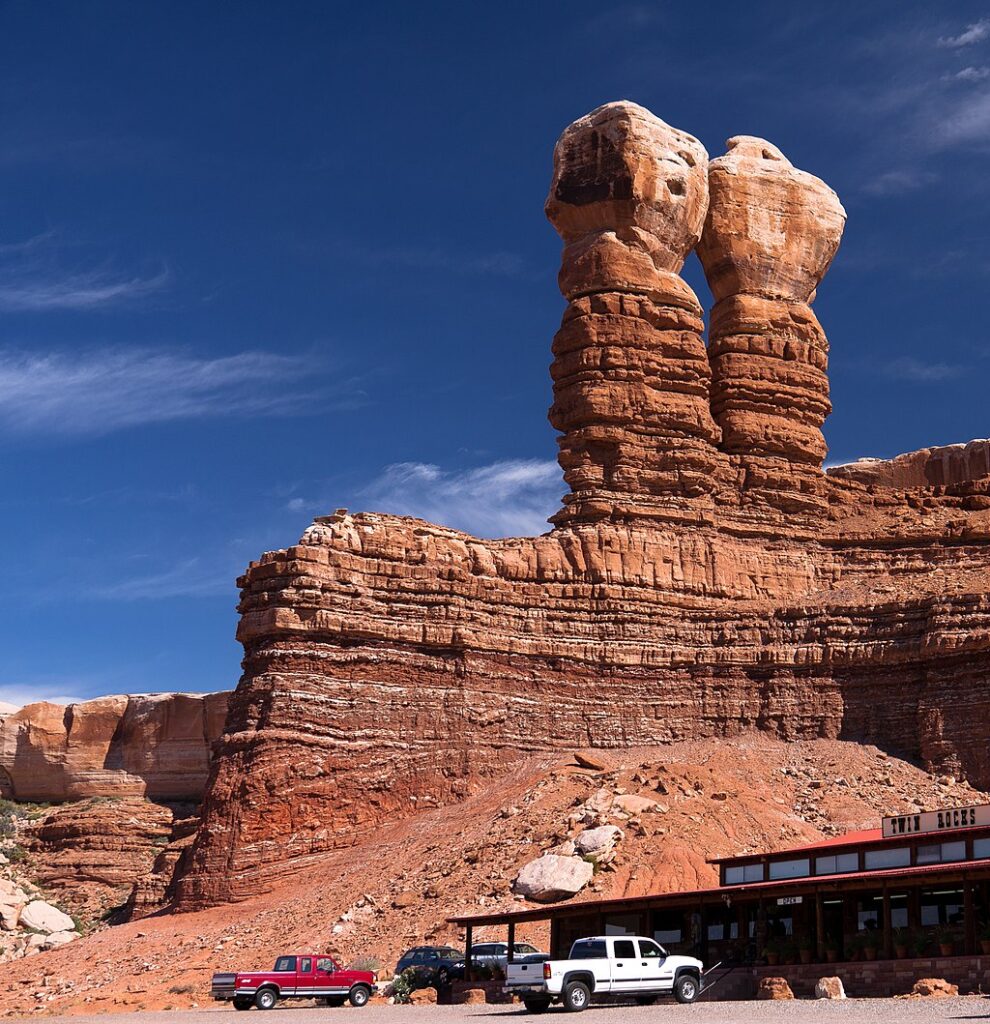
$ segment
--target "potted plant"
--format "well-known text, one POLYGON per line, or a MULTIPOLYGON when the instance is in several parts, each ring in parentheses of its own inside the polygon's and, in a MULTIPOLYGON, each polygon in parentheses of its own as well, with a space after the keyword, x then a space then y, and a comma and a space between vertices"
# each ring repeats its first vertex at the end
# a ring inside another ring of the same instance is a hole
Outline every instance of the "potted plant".
POLYGON ((929 945, 929 936, 924 930, 920 930, 912 936, 913 953, 917 957, 921 957, 925 955, 929 945))
POLYGON ((898 959, 906 959, 908 955, 910 938, 905 928, 896 928, 893 933, 893 943, 895 954, 898 959))
POLYGON ((768 965, 775 966, 779 964, 781 956, 780 944, 778 940, 774 939, 770 939, 766 944, 763 953, 768 965))
POLYGON ((881 935, 876 931, 869 931, 865 933, 863 940, 863 950, 866 961, 874 961, 877 959, 878 953, 881 946, 881 935))
POLYGON ((983 954, 990 956, 990 921, 989 921, 983 925, 980 934, 980 946, 983 954))
POLYGON ((828 963, 834 963, 838 962, 840 954, 840 947, 838 942, 833 938, 827 938, 825 948, 826 958, 828 963))
POLYGON ((954 954, 955 942, 955 938, 953 932, 948 928, 943 927, 938 929, 937 934, 937 942, 939 949, 940 955, 944 957, 952 956, 954 954))
POLYGON ((814 941, 807 937, 802 937, 799 941, 798 945, 800 960, 801 964, 811 964, 813 960, 814 948, 815 946, 814 941))
POLYGON ((793 940, 789 939, 782 942, 781 947, 781 959, 784 964, 793 964, 797 962, 797 947, 793 940))

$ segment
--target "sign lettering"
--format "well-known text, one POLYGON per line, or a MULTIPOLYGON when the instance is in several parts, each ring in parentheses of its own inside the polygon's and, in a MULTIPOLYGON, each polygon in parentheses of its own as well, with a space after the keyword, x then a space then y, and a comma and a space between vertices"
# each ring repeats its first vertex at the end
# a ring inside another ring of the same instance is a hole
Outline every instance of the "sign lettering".
POLYGON ((882 833, 885 838, 904 836, 919 833, 929 833, 952 829, 965 828, 983 825, 990 825, 990 805, 972 806, 883 817, 882 823, 882 833))

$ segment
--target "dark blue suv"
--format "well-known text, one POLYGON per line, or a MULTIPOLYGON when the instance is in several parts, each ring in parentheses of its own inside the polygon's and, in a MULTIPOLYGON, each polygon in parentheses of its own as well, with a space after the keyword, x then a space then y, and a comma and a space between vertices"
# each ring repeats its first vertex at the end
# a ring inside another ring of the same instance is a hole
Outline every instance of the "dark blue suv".
POLYGON ((437 984, 445 987, 457 973, 454 969, 454 964, 459 964, 463 972, 464 952, 455 948, 447 946, 419 946, 410 949, 404 953, 397 963, 395 972, 396 976, 408 968, 413 968, 418 976, 427 984, 437 984))

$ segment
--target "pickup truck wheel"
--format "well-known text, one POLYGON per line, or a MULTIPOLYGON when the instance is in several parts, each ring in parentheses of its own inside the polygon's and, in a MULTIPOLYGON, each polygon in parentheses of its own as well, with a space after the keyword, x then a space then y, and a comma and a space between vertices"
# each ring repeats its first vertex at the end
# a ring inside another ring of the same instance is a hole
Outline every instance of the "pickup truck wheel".
POLYGON ((572 982, 566 986, 563 995, 563 1000, 566 1010, 572 1012, 580 1012, 588 1007, 590 1000, 590 990, 583 982, 572 982))
POLYGON ((235 1010, 242 1011, 249 1010, 253 1004, 253 1000, 249 997, 235 997, 233 1000, 233 1005, 235 1010))
POLYGON ((349 991, 348 999, 353 1007, 363 1007, 368 1003, 370 996, 370 992, 367 987, 358 984, 349 991))
POLYGON ((524 998, 523 1002, 528 1013, 539 1013, 546 1012, 550 1006, 550 1000, 545 998, 537 997, 533 998, 524 998))
POLYGON ((697 999, 700 989, 698 979, 693 974, 682 974, 676 979, 673 990, 674 997, 680 1003, 692 1003, 697 999))
POLYGON ((278 997, 274 989, 270 988, 262 988, 256 993, 254 1003, 259 1010, 269 1010, 275 1007, 278 997))

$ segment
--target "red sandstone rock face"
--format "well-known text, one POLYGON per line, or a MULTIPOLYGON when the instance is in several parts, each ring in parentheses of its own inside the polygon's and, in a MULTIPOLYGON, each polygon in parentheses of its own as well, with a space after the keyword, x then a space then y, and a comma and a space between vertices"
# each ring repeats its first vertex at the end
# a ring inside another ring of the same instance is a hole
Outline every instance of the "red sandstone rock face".
POLYGON ((796 476, 808 475, 803 465, 819 470, 827 450, 821 428, 830 410, 826 337, 809 304, 838 247, 846 215, 835 193, 823 181, 795 168, 776 147, 762 139, 742 136, 728 140, 728 152, 710 164, 711 199, 705 228, 697 250, 716 301, 711 313, 709 348, 713 373, 712 412, 722 432, 722 450, 737 456, 751 477, 746 486, 773 504, 795 507, 796 476))
POLYGON ((707 153, 696 139, 671 127, 634 103, 607 104, 571 125, 557 142, 547 215, 565 241, 559 283, 569 305, 553 344, 554 401, 549 421, 560 431, 560 461, 571 493, 556 521, 607 516, 618 504, 635 505, 640 495, 667 508, 684 507, 681 499, 711 492, 718 434, 709 406, 710 367, 704 350, 702 308, 688 285, 677 274, 701 233, 707 207, 707 153))
POLYGON ((982 439, 963 444, 929 448, 897 456, 892 460, 864 459, 852 463, 830 467, 828 474, 838 479, 851 480, 868 485, 895 488, 927 488, 968 483, 990 477, 990 440, 982 439))
POLYGON ((207 694, 165 694, 105 697, 70 705, 36 703, 0 718, 0 787, 12 798, 23 801, 57 802, 96 796, 142 796, 165 800, 199 800, 207 777, 212 743, 222 732, 228 697, 227 693, 207 694))
POLYGON ((830 190, 759 140, 741 139, 712 167, 712 205, 700 250, 717 299, 710 348, 716 378, 711 393, 696 301, 676 273, 704 218, 703 151, 689 138, 631 104, 611 104, 576 122, 558 142, 548 214, 566 242, 561 285, 570 302, 554 344, 554 422, 562 432, 560 460, 571 490, 550 534, 486 541, 410 518, 372 514, 320 516, 294 547, 265 554, 242 577, 239 632, 246 658, 211 775, 202 823, 179 892, 183 905, 242 897, 325 851, 350 845, 384 822, 466 796, 531 755, 583 747, 618 748, 763 731, 784 739, 841 738, 873 743, 990 785, 990 511, 990 476, 941 487, 868 487, 850 474, 822 475, 821 423, 828 408, 825 337, 807 305, 837 246, 845 214, 830 190))

